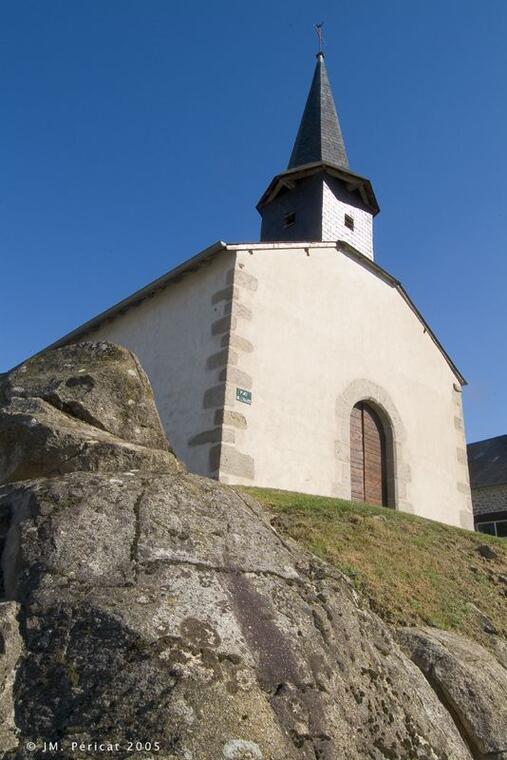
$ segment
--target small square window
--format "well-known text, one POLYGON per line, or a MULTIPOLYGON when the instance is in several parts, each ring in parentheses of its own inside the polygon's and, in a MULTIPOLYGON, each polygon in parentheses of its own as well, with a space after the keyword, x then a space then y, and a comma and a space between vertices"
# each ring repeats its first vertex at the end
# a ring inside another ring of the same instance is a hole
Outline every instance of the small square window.
POLYGON ((351 230, 354 230, 354 219, 351 215, 345 214, 344 220, 345 226, 351 230))
POLYGON ((289 212, 285 214, 284 219, 284 227, 286 228, 294 225, 296 221, 296 216, 295 212, 289 212))

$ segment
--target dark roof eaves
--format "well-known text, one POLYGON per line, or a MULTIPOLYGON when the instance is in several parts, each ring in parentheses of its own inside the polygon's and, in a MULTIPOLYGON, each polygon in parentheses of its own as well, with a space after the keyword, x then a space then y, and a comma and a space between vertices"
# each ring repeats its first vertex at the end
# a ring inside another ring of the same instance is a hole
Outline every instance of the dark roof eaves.
POLYGON ((477 489, 495 488, 495 487, 507 485, 507 477, 502 478, 504 479, 495 480, 492 482, 486 482, 479 480, 472 482, 472 479, 470 479, 470 487, 472 490, 477 489))
POLYGON ((374 193, 371 181, 367 178, 335 164, 325 161, 317 161, 289 169, 275 175, 264 192, 256 205, 257 209, 260 213, 262 208, 266 205, 278 182, 284 178, 296 177, 310 175, 320 171, 324 171, 335 172, 351 179, 359 182, 361 186, 368 188, 371 198, 369 202, 374 216, 378 213, 380 209, 374 193))
MULTIPOLYGON (((212 256, 228 249, 228 244, 222 241, 218 241, 139 290, 83 324, 24 360, 18 366, 48 350, 56 349, 100 326, 103 322, 138 304, 158 290, 163 288, 179 276, 201 265, 212 256)), ((359 261, 365 267, 397 289, 408 305, 421 322, 463 387, 468 384, 416 306, 399 280, 347 242, 339 240, 336 244, 337 249, 359 261)), ((311 245, 312 241, 308 241, 307 245, 311 245)))
POLYGON ((76 328, 21 362, 10 370, 16 369, 30 359, 47 351, 58 348, 77 338, 85 335, 92 330, 97 328, 104 322, 124 312, 130 308, 137 305, 157 291, 163 288, 173 280, 187 272, 197 268, 211 257, 227 249, 227 244, 222 241, 217 241, 199 253, 174 268, 163 275, 101 313, 76 328))

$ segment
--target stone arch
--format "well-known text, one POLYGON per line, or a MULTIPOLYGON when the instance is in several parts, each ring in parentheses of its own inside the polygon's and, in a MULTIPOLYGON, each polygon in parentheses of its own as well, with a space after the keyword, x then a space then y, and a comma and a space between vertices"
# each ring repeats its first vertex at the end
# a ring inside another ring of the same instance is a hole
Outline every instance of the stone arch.
POLYGON ((410 480, 410 469, 405 457, 406 433, 400 414, 386 390, 379 385, 367 379, 356 379, 345 388, 336 400, 337 436, 336 452, 337 460, 337 482, 339 495, 346 499, 351 499, 350 448, 350 416, 355 405, 360 402, 364 402, 372 407, 382 422, 386 436, 386 461, 388 474, 387 491, 387 505, 403 511, 414 512, 408 500, 408 484, 410 480))

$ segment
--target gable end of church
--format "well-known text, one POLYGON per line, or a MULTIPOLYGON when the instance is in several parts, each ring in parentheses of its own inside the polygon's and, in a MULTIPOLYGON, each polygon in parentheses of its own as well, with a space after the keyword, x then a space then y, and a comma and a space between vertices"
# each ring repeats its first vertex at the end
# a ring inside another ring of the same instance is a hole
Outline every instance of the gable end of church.
POLYGON ((227 244, 220 241, 59 340, 52 347, 83 340, 108 340, 125 346, 137 354, 152 383, 161 419, 177 455, 192 471, 230 483, 263 486, 376 503, 467 528, 473 527, 461 395, 464 379, 399 282, 374 261, 373 221, 379 209, 370 180, 351 171, 323 56, 319 53, 307 101, 287 168, 272 179, 256 207, 262 217, 260 242, 227 244))

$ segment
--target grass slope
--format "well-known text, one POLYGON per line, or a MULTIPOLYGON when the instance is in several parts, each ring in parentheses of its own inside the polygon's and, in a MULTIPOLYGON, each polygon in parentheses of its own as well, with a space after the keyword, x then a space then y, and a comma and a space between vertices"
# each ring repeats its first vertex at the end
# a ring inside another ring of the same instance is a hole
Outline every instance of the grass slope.
POLYGON ((457 631, 491 648, 494 642, 487 628, 507 637, 507 541, 486 536, 389 509, 337 499, 259 488, 243 488, 273 513, 271 522, 277 530, 290 536, 318 556, 337 567, 352 579, 357 589, 367 596, 373 609, 388 622, 395 625, 410 625, 425 624, 457 631), (494 550, 496 557, 492 559, 482 557, 477 548, 486 544, 494 550))

